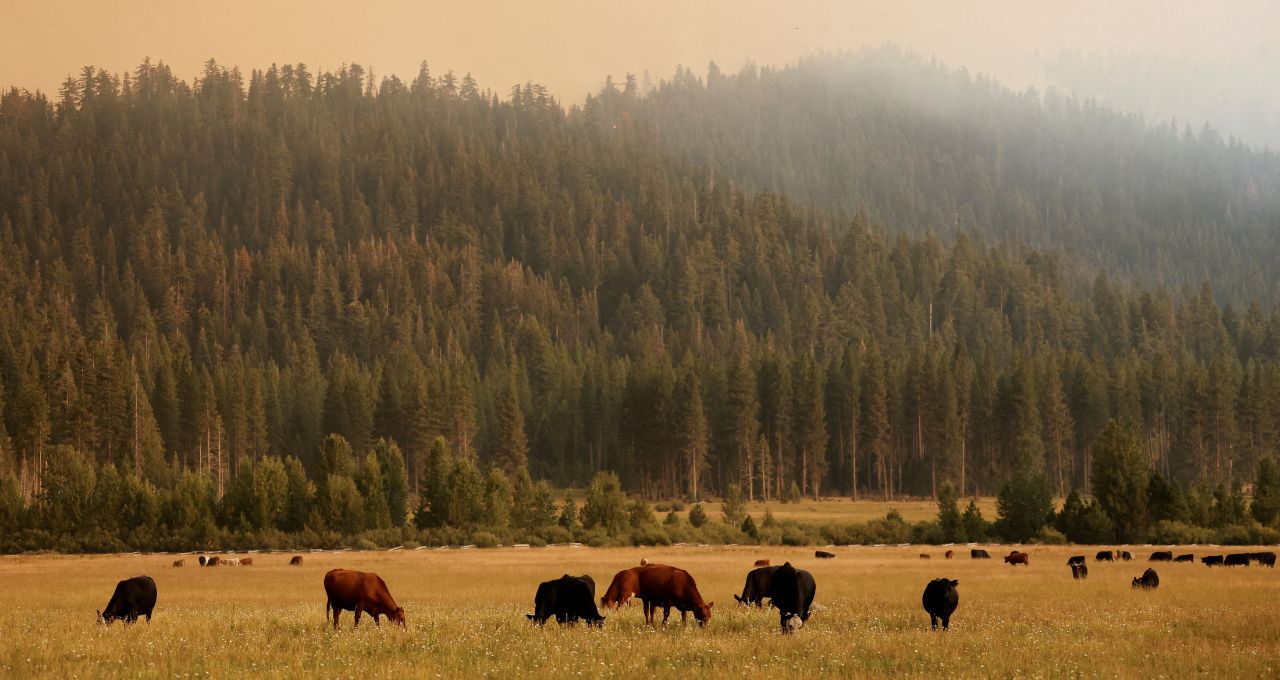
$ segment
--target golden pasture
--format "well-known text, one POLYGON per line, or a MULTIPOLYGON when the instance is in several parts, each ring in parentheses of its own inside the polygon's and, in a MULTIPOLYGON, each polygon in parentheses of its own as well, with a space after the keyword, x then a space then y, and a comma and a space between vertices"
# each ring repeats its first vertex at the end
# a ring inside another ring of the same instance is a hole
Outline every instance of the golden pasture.
POLYGON ((1275 677, 1280 670, 1280 571, 1259 567, 1211 569, 1198 564, 1157 564, 1162 584, 1153 592, 1131 590, 1129 580, 1143 571, 1150 548, 1133 548, 1135 562, 1095 563, 1092 548, 1031 546, 1029 568, 1001 564, 1006 547, 989 546, 994 560, 971 560, 962 545, 955 560, 943 560, 944 547, 835 548, 837 559, 816 560, 812 548, 743 547, 598 549, 576 548, 304 553, 304 567, 290 567, 288 553, 256 554, 254 567, 199 568, 190 554, 185 568, 171 568, 171 555, 89 556, 21 556, 0 558, 0 577, 9 589, 0 614, 0 677, 280 677, 601 677, 1055 677, 1072 676, 1179 677, 1206 675, 1223 678, 1275 677), (705 598, 715 602, 710 626, 645 627, 639 604, 608 613, 604 629, 533 627, 525 621, 538 582, 567 573, 593 575, 601 592, 616 570, 637 564, 642 557, 686 568, 694 575, 705 598), (733 597, 756 558, 808 568, 817 579, 816 614, 796 635, 779 635, 776 612, 734 607, 733 597), (325 624, 322 575, 338 566, 379 572, 407 614, 407 629, 365 621, 353 632, 350 612, 336 633, 325 624), (105 605, 117 580, 140 574, 153 576, 160 598, 151 624, 98 626, 94 612, 105 605), (919 598, 926 581, 942 576, 959 579, 960 603, 949 633, 931 632, 919 598), (1065 559, 1087 552, 1091 574, 1087 581, 1072 582, 1065 559))

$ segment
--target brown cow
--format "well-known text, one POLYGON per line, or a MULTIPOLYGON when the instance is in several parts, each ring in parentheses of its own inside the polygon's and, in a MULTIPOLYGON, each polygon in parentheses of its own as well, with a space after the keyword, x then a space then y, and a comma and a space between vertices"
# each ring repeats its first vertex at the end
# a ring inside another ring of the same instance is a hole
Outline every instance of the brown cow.
POLYGON ((931 555, 930 555, 926 553, 920 553, 919 556, 920 559, 931 559, 931 555))
POLYGON ((223 559, 217 556, 210 556, 206 562, 205 566, 212 567, 217 566, 223 562, 223 559))
POLYGON ((253 557, 246 557, 239 560, 239 566, 253 566, 253 557))
POLYGON ((605 593, 600 599, 601 606, 605 608, 616 608, 629 603, 632 597, 639 592, 638 572, 645 567, 634 567, 620 571, 616 574, 605 593))
POLYGON ((1005 557, 1004 561, 1009 564, 1014 565, 1022 564, 1023 565, 1029 566, 1029 556, 1027 553, 1021 552, 1015 550, 1005 557))
POLYGON ((759 559, 755 561, 753 567, 762 567, 770 565, 770 559, 759 559))
POLYGON ((681 612, 682 622, 687 622, 687 615, 691 610, 699 624, 705 626, 711 616, 712 603, 704 602, 693 578, 687 571, 666 565, 651 565, 640 570, 638 574, 639 588, 639 596, 644 604, 646 624, 654 625, 654 613, 659 606, 664 609, 663 624, 667 624, 672 606, 681 612))
POLYGON ((185 559, 179 559, 174 561, 172 566, 176 568, 179 567, 184 567, 185 565, 185 559))
POLYGON ((947 550, 943 556, 947 559, 952 559, 954 555, 953 551, 951 550, 947 550))
POLYGON ((291 558, 289 564, 292 566, 301 566, 303 563, 303 557, 300 555, 296 555, 291 558))
POLYGON ((373 616, 376 625, 380 625, 379 616, 386 615, 390 621, 405 626, 404 609, 396 604, 383 580, 377 574, 341 569, 334 569, 326 573, 323 582, 327 597, 326 608, 326 618, 332 609, 334 630, 338 628, 340 612, 344 610, 354 611, 355 619, 353 628, 358 627, 362 613, 367 612, 373 616))

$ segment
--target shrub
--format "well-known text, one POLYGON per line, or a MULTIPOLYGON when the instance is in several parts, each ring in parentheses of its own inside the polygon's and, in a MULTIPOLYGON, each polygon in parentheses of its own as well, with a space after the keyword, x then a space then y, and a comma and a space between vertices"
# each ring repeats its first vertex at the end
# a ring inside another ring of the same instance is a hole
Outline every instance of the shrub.
POLYGON ((742 532, 754 540, 758 540, 759 532, 757 526, 753 519, 748 514, 743 520, 740 528, 742 532))
POLYGON ((708 518, 702 504, 698 503, 693 506, 689 513, 688 520, 691 526, 698 528, 702 528, 707 522, 708 518))
POLYGON ((1041 528, 1033 542, 1049 545, 1063 545, 1067 543, 1067 537, 1061 532, 1047 525, 1041 528))
POLYGON ((477 531, 471 535, 471 540, 477 547, 486 548, 493 548, 499 546, 501 543, 500 539, 494 534, 488 531, 477 531))
POLYGON ((1149 530, 1149 539, 1153 544, 1172 545, 1201 544, 1214 542, 1215 536, 1212 530, 1194 526, 1184 523, 1171 520, 1162 520, 1155 523, 1149 530))

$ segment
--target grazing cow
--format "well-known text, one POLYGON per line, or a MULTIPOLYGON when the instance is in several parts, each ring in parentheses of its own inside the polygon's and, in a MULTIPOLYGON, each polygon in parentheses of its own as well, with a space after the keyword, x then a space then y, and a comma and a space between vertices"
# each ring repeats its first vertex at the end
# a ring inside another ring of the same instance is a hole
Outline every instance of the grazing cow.
POLYGON ((1026 553, 1014 550, 1004 558, 1004 562, 1008 564, 1015 565, 1021 564, 1029 567, 1029 555, 1026 553))
POLYGON ((955 553, 951 550, 947 550, 944 554, 945 559, 952 559, 955 553))
POLYGON ((327 598, 326 605, 326 619, 332 609, 334 630, 338 628, 340 612, 344 610, 354 611, 355 620, 353 628, 357 627, 363 613, 367 612, 373 616, 376 625, 380 625, 379 617, 385 615, 393 622, 405 627, 405 618, 404 609, 396 604, 383 580, 378 574, 341 569, 334 569, 326 573, 323 582, 327 598))
POLYGON ((810 610, 816 589, 816 585, 811 573, 796 569, 787 561, 774 574, 767 593, 773 605, 779 610, 781 631, 785 634, 803 626, 810 615, 810 610))
POLYGON ((819 550, 815 552, 815 557, 823 559, 830 559, 835 557, 835 554, 827 551, 819 550))
POLYGON ((765 567, 770 565, 770 559, 759 559, 754 562, 754 567, 765 567))
POLYGON ((672 606, 681 612, 682 622, 687 621, 687 613, 692 612, 700 625, 705 626, 711 616, 712 603, 705 602, 699 593, 693 577, 685 570, 665 565, 651 565, 640 570, 638 574, 639 596, 644 605, 646 624, 654 625, 654 613, 659 606, 664 609, 664 626, 668 620, 672 606))
POLYGON ((774 575, 780 567, 776 566, 765 566, 754 569, 748 573, 741 596, 734 595, 735 600, 741 605, 763 607, 763 601, 767 594, 774 575))
POLYGON ((218 566, 221 564, 226 563, 224 559, 217 556, 211 556, 206 560, 205 566, 212 567, 218 566))
POLYGON ((985 549, 971 549, 971 559, 990 559, 990 555, 988 553, 985 549))
POLYGON ((220 564, 227 566, 240 566, 241 562, 240 558, 222 558, 220 564))
POLYGON ((1095 556, 1095 561, 1113 561, 1114 557, 1113 551, 1099 551, 1095 556))
POLYGON ((207 566, 208 558, 204 555, 199 555, 198 561, 201 567, 207 566))
POLYGON ((1201 558, 1201 562, 1206 566, 1210 567, 1215 566, 1220 566, 1224 564, 1224 555, 1215 555, 1213 556, 1206 556, 1201 558))
POLYGON ((639 561, 641 566, 646 566, 651 563, 647 560, 647 558, 643 558, 639 561))
POLYGON ((1174 558, 1174 562, 1194 562, 1194 554, 1181 554, 1174 558))
POLYGON ((303 565, 303 556, 299 555, 294 555, 291 559, 289 563, 292 566, 299 566, 303 565))
POLYGON ((253 557, 246 557, 239 560, 239 566, 253 566, 253 557))
POLYGON ((958 584, 958 580, 939 578, 931 581, 927 584, 922 596, 922 606, 930 616, 932 630, 937 630, 939 619, 941 619, 943 630, 949 630, 949 619, 958 606, 958 593, 955 588, 958 584))
POLYGON ((931 559, 931 555, 930 555, 926 553, 921 553, 919 556, 920 559, 931 559))
POLYGON ((594 601, 594 581, 588 576, 573 577, 566 574, 558 579, 541 583, 538 588, 535 597, 535 613, 526 617, 541 626, 550 618, 554 616, 558 624, 571 624, 581 619, 586 621, 588 626, 602 626, 605 618, 599 614, 594 601))
POLYGON ((1151 568, 1147 568, 1141 577, 1136 577, 1132 579, 1132 588, 1153 589, 1159 587, 1159 578, 1157 572, 1151 568))
POLYGON ((1276 553, 1268 551, 1269 552, 1259 552, 1251 553, 1250 560, 1259 564, 1274 568, 1276 560, 1276 553))
POLYGON ((148 576, 137 576, 119 581, 105 609, 97 612, 98 618, 101 623, 109 624, 118 619, 122 619, 127 624, 135 623, 139 616, 145 616, 149 624, 157 599, 157 590, 154 580, 148 576))
POLYGON ((185 566, 185 559, 179 559, 174 561, 172 565, 174 568, 183 567, 185 566))
POLYGON ((1088 575, 1088 568, 1086 564, 1082 563, 1072 563, 1070 566, 1072 573, 1072 578, 1078 580, 1087 579, 1088 575))
POLYGON ((600 599, 601 606, 607 608, 616 608, 628 603, 639 591, 638 574, 642 567, 634 567, 617 572, 605 593, 600 599))
POLYGON ((1226 555, 1223 564, 1226 566, 1248 566, 1250 563, 1250 553, 1235 553, 1226 555))
POLYGON ((1085 564, 1087 558, 1083 555, 1077 555, 1070 557, 1067 561, 1067 565, 1072 565, 1085 564))
POLYGON ((1125 561, 1129 561, 1133 559, 1132 554, 1128 551, 1121 551, 1120 554, 1121 559, 1125 561))
POLYGON ((1149 561, 1172 561, 1173 559, 1172 551, 1156 551, 1151 554, 1149 561))

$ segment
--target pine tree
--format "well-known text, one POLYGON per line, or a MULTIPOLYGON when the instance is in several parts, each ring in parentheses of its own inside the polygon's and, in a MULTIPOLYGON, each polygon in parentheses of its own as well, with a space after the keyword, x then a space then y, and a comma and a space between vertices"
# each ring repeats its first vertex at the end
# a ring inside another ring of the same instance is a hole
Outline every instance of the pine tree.
POLYGON ((1113 420, 1109 422, 1092 447, 1092 474, 1094 497, 1115 526, 1115 537, 1118 542, 1136 540, 1146 525, 1147 519, 1146 497, 1148 469, 1133 429, 1129 426, 1113 420))

